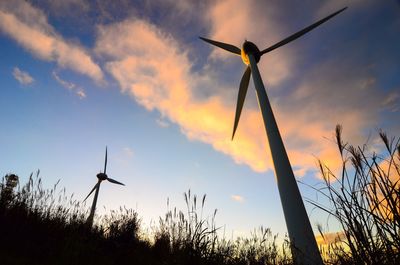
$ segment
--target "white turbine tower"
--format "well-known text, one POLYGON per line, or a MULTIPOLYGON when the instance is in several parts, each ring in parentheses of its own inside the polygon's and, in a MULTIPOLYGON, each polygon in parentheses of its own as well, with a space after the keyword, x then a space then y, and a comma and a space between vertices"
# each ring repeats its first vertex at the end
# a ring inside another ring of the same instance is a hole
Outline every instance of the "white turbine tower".
POLYGON ((253 74, 253 80, 266 131, 272 157, 282 206, 290 240, 292 244, 291 251, 296 264, 311 265, 317 264, 321 265, 323 264, 313 232, 290 164, 269 100, 257 65, 261 56, 296 39, 320 25, 346 9, 345 7, 296 33, 265 49, 260 51, 255 44, 246 40, 241 49, 233 45, 220 42, 200 37, 203 40, 211 44, 240 56, 247 66, 240 83, 234 124, 232 138, 233 139, 239 120, 246 95, 251 74, 253 74))
POLYGON ((107 180, 112 183, 121 185, 125 185, 124 184, 108 177, 106 173, 107 161, 107 148, 106 146, 105 158, 104 171, 102 174, 101 172, 97 174, 98 181, 96 184, 84 200, 85 201, 95 190, 95 193, 89 216, 87 220, 87 223, 91 226, 92 226, 98 197, 101 182, 105 180, 107 180))

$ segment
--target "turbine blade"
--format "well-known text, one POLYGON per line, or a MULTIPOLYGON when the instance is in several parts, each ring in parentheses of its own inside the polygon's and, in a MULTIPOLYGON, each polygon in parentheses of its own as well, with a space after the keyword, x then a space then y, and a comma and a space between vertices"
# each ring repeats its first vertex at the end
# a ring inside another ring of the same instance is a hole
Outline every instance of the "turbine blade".
POLYGON ((100 183, 98 182, 93 188, 83 201, 84 203, 88 197, 94 192, 92 191, 96 191, 95 190, 100 183))
POLYGON ((348 7, 345 7, 324 18, 313 24, 294 34, 275 44, 261 51, 261 55, 262 55, 282 46, 298 38, 312 30, 328 20, 345 10, 348 7))
POLYGON ((233 45, 208 39, 207 38, 199 37, 202 40, 216 46, 232 53, 236 54, 240 56, 241 54, 241 49, 233 45))
POLYGON ((107 147, 106 145, 105 159, 104 172, 102 173, 106 174, 107 160, 107 147))
POLYGON ((240 84, 237 101, 235 117, 232 139, 233 140, 238 124, 245 99, 248 87, 251 74, 251 68, 248 66, 245 71, 242 77, 240 84))
POLYGON ((115 184, 124 185, 124 186, 126 185, 122 183, 110 178, 107 178, 108 181, 115 184))

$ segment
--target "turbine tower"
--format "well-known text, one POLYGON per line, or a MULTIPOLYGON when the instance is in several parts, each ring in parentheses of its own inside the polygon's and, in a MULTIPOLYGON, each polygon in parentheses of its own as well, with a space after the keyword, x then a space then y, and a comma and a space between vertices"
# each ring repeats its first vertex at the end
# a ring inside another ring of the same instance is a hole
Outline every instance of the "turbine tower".
POLYGON ((84 201, 95 191, 95 193, 89 216, 87 220, 87 223, 91 226, 92 226, 98 197, 101 182, 105 180, 107 180, 112 183, 121 185, 125 185, 124 184, 108 177, 106 173, 107 161, 107 148, 106 146, 105 157, 104 171, 102 174, 101 172, 97 174, 98 181, 90 192, 86 197, 84 201))
POLYGON ((258 100, 263 119, 273 161, 279 192, 291 245, 292 254, 296 264, 311 265, 322 265, 323 263, 301 196, 281 136, 257 65, 262 55, 272 51, 300 37, 345 10, 347 6, 277 43, 261 51, 258 48, 255 44, 246 40, 241 49, 233 45, 212 40, 200 37, 200 39, 225 50, 240 56, 247 67, 243 75, 240 83, 235 116, 232 138, 233 139, 237 128, 247 91, 251 74, 252 74, 258 100))

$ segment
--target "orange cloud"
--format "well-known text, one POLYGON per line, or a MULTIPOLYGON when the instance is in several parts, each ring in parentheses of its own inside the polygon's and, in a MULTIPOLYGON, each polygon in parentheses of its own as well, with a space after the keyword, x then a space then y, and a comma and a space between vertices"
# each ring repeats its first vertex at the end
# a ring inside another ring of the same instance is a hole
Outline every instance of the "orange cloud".
MULTIPOLYGON (((230 43, 240 48, 245 39, 254 42, 261 50, 274 44, 287 36, 283 34, 292 34, 292 32, 282 31, 282 25, 277 23, 274 17, 275 9, 273 5, 269 5, 268 8, 253 8, 257 5, 256 1, 248 1, 235 0, 231 1, 220 1, 210 6, 207 17, 210 22, 210 38, 224 42, 230 43)), ((259 62, 260 72, 269 74, 264 76, 265 81, 268 85, 275 86, 285 79, 291 71, 294 57, 290 50, 285 49, 285 52, 276 51, 264 56, 265 58, 259 62)), ((233 60, 231 54, 218 48, 214 48, 210 58, 228 60, 233 60)))
POLYGON ((337 244, 337 243, 341 244, 345 238, 344 230, 339 232, 335 232, 323 233, 322 235, 318 235, 315 237, 317 242, 317 245, 320 246, 327 246, 333 244, 337 244))
POLYGON ((231 199, 235 201, 240 203, 244 202, 244 198, 242 196, 238 195, 231 195, 231 199))
MULTIPOLYGON (((219 80, 218 72, 223 68, 221 59, 241 61, 239 57, 213 50, 204 68, 193 70, 194 66, 188 55, 189 50, 170 35, 151 23, 137 19, 129 19, 121 22, 98 27, 95 52, 107 61, 105 68, 118 82, 123 93, 128 94, 148 110, 158 110, 162 116, 179 125, 182 131, 189 139, 200 141, 212 145, 214 149, 230 156, 237 164, 244 164, 259 172, 273 169, 265 132, 261 116, 252 91, 249 93, 234 142, 230 140, 233 123, 238 83, 232 86, 219 80), (211 88, 213 92, 209 97, 211 88)), ((374 90, 375 82, 368 82, 374 78, 362 72, 355 72, 354 76, 344 78, 342 74, 354 70, 352 64, 335 58, 314 65, 295 85, 292 93, 279 93, 269 87, 276 87, 288 78, 296 63, 293 46, 289 46, 266 56, 259 64, 269 93, 273 95, 272 104, 292 165, 296 170, 296 174, 300 176, 317 169, 317 158, 321 159, 334 171, 341 167, 340 157, 333 139, 334 126, 340 122, 345 129, 343 137, 356 144, 364 141, 365 128, 372 128, 376 125, 377 115, 382 95, 374 90)), ((206 15, 209 21, 210 32, 209 37, 239 45, 246 38, 266 47, 282 39, 295 31, 283 29, 274 16, 274 6, 258 10, 250 7, 249 1, 219 1, 215 4, 210 6, 206 15)))
POLYGON ((15 1, 2 1, 0 4, 0 30, 7 34, 16 41, 23 47, 36 56, 43 60, 54 61, 61 67, 68 68, 77 72, 88 76, 99 83, 103 81, 103 74, 100 68, 92 59, 88 52, 83 48, 76 44, 70 43, 64 40, 53 28, 47 21, 45 14, 28 3, 28 2, 17 0, 15 1))
POLYGON ((400 204, 398 203, 400 199, 397 192, 400 188, 400 175, 399 168, 400 162, 399 158, 395 154, 394 159, 392 162, 385 160, 381 161, 377 167, 374 167, 375 170, 371 173, 370 172, 372 185, 368 186, 372 198, 376 199, 372 201, 380 202, 377 206, 373 205, 373 212, 384 220, 387 221, 393 221, 393 207, 398 209, 394 212, 400 213, 400 204))
POLYGON ((128 93, 140 104, 149 110, 157 109, 163 117, 168 117, 171 121, 180 125, 182 131, 189 139, 202 141, 211 145, 217 150, 232 156, 237 163, 247 164, 257 171, 264 171, 268 168, 267 161, 265 138, 258 110, 246 111, 243 115, 242 122, 235 141, 231 142, 233 112, 231 107, 226 105, 223 99, 217 96, 201 100, 196 99, 193 94, 192 89, 201 89, 201 85, 212 86, 211 82, 202 80, 202 78, 190 72, 191 64, 184 51, 178 50, 179 44, 170 37, 162 33, 155 27, 143 21, 137 20, 131 20, 112 25, 100 27, 96 51, 106 57, 112 58, 106 65, 107 69, 119 83, 123 92, 128 93), (134 34, 135 38, 131 38, 134 34))
POLYGON ((341 231, 337 232, 329 232, 325 233, 315 236, 317 244, 320 250, 322 257, 328 261, 331 260, 331 255, 340 250, 341 251, 348 251, 349 249, 348 245, 346 243, 346 237, 344 231, 341 231))
MULTIPOLYGON (((211 145, 217 150, 232 157, 236 163, 247 165, 259 173, 272 168, 272 165, 262 120, 258 108, 248 107, 244 109, 235 140, 231 141, 230 137, 232 132, 234 109, 234 102, 229 103, 219 94, 203 99, 195 98, 193 91, 200 90, 204 87, 213 87, 216 82, 198 75, 191 72, 192 66, 184 49, 179 49, 180 45, 170 36, 162 32, 155 26, 140 20, 128 20, 118 23, 99 27, 96 48, 96 52, 109 60, 105 67, 119 83, 122 91, 129 94, 140 104, 149 110, 158 110, 161 114, 180 126, 183 133, 191 140, 198 140, 211 145)), ((303 175, 309 170, 316 168, 316 157, 322 157, 331 167, 338 168, 340 165, 334 144, 322 137, 332 135, 333 128, 320 120, 311 120, 306 111, 298 111, 295 115, 282 111, 279 105, 275 107, 282 134, 287 143, 288 153, 293 165, 298 168, 297 173, 303 175)))

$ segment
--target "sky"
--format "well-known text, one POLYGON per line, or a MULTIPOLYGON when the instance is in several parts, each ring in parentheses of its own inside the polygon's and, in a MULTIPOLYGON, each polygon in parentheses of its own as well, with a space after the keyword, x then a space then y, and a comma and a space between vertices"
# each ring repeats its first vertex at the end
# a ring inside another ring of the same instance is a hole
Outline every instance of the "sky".
MULTIPOLYGON (((306 184, 298 184, 304 199, 320 200, 314 190, 306 186, 322 182, 317 165, 319 158, 336 172, 340 169, 340 159, 333 137, 336 124, 342 124, 344 138, 354 145, 368 143, 379 151, 377 139, 380 128, 395 137, 400 134, 400 1, 360 1, 239 1, 184 1, 72 0, 12 1, 0 0, 0 155, 0 176, 15 172, 23 184, 32 172, 39 170, 44 185, 51 188, 57 181, 78 199, 84 199, 97 180, 95 176, 103 169, 105 146, 109 147, 107 175, 127 185, 102 184, 97 207, 100 214, 124 206, 137 210, 144 226, 149 227, 167 212, 167 197, 171 206, 185 209, 183 195, 188 189, 199 196, 207 194, 205 210, 209 217, 217 209, 217 225, 223 227, 227 237, 245 235, 261 225, 284 237, 286 229, 267 141, 252 80, 234 141, 231 140, 238 86, 245 67, 240 58, 213 47, 198 39, 202 36, 240 46, 245 39, 254 42, 261 50, 345 6, 347 10, 301 38, 263 56, 259 66, 296 178, 306 184)), ((327 224, 327 216, 305 203, 314 232, 318 224, 327 224)), ((333 222, 327 229, 333 231, 340 229, 333 222)))

